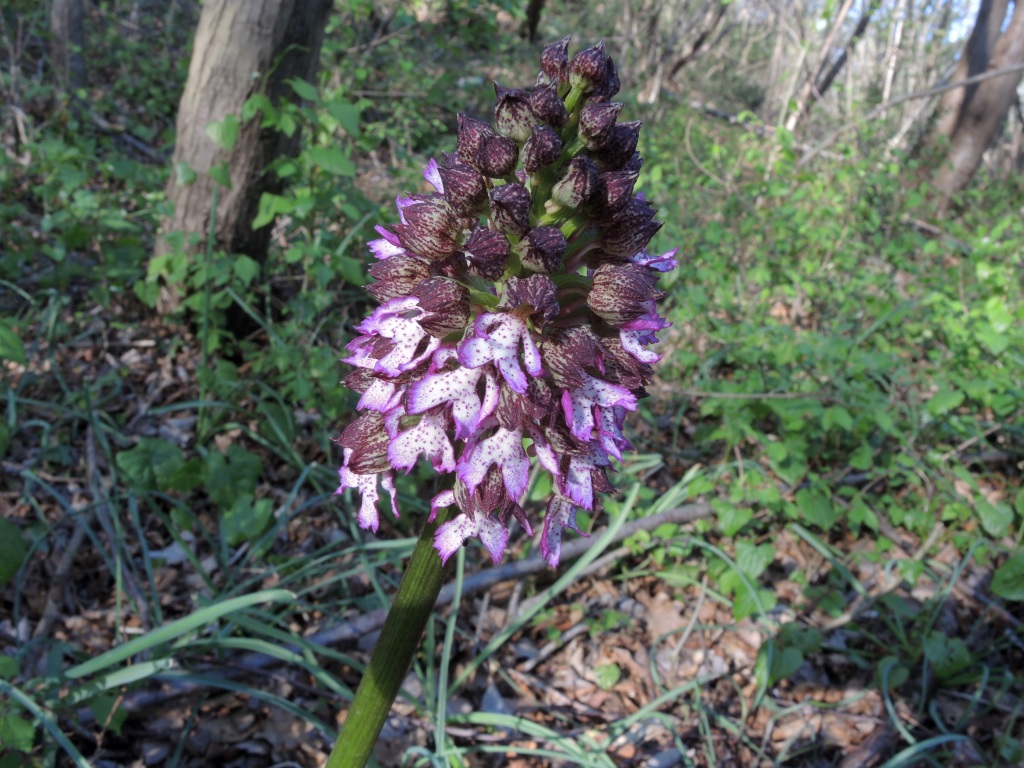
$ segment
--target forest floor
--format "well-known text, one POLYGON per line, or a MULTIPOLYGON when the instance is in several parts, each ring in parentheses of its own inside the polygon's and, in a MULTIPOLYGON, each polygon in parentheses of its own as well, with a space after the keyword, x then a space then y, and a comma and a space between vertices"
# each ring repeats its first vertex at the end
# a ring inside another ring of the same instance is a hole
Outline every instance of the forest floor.
MULTIPOLYGON (((917 764, 915 746, 947 739, 944 766, 985 765, 973 744, 989 744, 994 734, 1020 732, 1019 680, 952 682, 948 673, 912 661, 936 629, 955 646, 950 663, 965 670, 974 659, 955 661, 956 651, 989 646, 984 663, 996 677, 1024 668, 1022 603, 1011 613, 986 593, 992 565, 979 565, 949 544, 939 547, 884 524, 881 533, 896 545, 880 558, 875 537, 834 536, 827 551, 787 528, 777 533, 766 580, 779 602, 767 615, 734 620, 733 605, 698 575, 652 568, 650 538, 612 543, 557 596, 544 593, 558 574, 546 569, 467 590, 460 600, 449 652, 453 676, 476 658, 477 667, 446 701, 449 743, 466 751, 467 765, 550 766, 860 766, 917 764), (784 661, 785 678, 765 685, 765 642, 787 625, 813 629, 815 640, 784 661), (904 579, 896 563, 926 559, 931 571, 951 574, 945 581, 904 579), (486 645, 538 598, 544 608, 496 649, 486 645), (840 593, 820 591, 830 605, 814 600, 814 588, 840 576, 840 593)), ((171 537, 164 519, 111 502, 117 474, 89 420, 52 407, 91 382, 117 381, 116 392, 95 407, 122 425, 119 442, 158 436, 188 448, 195 440, 196 365, 187 330, 152 321, 133 322, 96 313, 71 344, 7 370, 14 378, 35 371, 37 382, 20 396, 39 422, 77 421, 60 450, 69 454, 59 475, 39 470, 41 444, 14 437, 2 464, 4 517, 31 531, 47 525, 18 581, 5 587, 5 602, 15 610, 0 622, 0 638, 9 653, 25 646, 39 676, 66 654, 90 658, 157 626, 154 598, 163 622, 186 616, 231 581, 208 537, 171 537), (120 556, 135 561, 132 568, 111 565, 120 556), (24 486, 27 471, 37 492, 24 486)), ((344 718, 345 700, 320 685, 311 669, 212 646, 209 652, 180 650, 175 666, 192 673, 187 680, 153 679, 139 689, 116 689, 114 706, 66 711, 62 723, 95 766, 320 766, 330 746, 316 727, 290 706, 336 724, 344 718)), ((373 598, 373 581, 349 553, 317 572, 301 611, 283 614, 295 638, 340 638, 317 664, 354 690, 382 613, 334 615, 316 610, 315 592, 329 593, 342 572, 352 595, 373 598)), ((435 742, 430 653, 440 656, 451 605, 439 609, 427 649, 383 733, 377 755, 381 766, 398 766, 416 745, 427 750, 435 742)), ((320 551, 337 539, 340 498, 324 497, 278 530, 272 548, 274 563, 320 551)), ((251 446, 266 464, 257 496, 303 507, 274 482, 274 454, 251 446)), ((684 532, 728 548, 720 535, 698 527, 711 508, 694 499, 684 532)), ((281 581, 278 567, 248 565, 252 585, 267 590, 281 581)), ((331 464, 309 433, 295 442, 306 460, 331 464)), ((494 570, 472 552, 466 559, 464 578, 494 570)), ((665 469, 647 481, 655 487, 678 480, 679 469, 665 469)), ((221 452, 241 436, 237 430, 217 436, 221 452)), ((657 434, 650 433, 643 448, 656 451, 657 434)), ((316 416, 296 411, 296 419, 313 425, 316 416)), ((225 561, 229 569, 243 554, 232 550, 225 561)), ((521 540, 510 560, 523 553, 521 540)))

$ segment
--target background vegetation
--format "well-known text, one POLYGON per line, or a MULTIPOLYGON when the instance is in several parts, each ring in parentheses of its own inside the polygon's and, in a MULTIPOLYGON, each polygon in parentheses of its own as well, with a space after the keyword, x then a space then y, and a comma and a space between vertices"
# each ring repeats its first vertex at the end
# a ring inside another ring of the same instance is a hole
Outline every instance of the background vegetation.
MULTIPOLYGON (((0 722, 0 765, 318 765, 329 748, 427 505, 430 472, 400 478, 402 519, 373 537, 356 528, 351 497, 335 496, 338 436, 355 406, 337 359, 369 304, 364 289, 372 225, 392 221, 395 194, 422 188, 425 160, 453 149, 455 112, 487 109, 491 82, 532 83, 541 43, 572 34, 577 46, 605 38, 621 69, 626 114, 644 119, 642 190, 661 207, 660 250, 680 246, 681 268, 664 279, 670 318, 659 382, 630 425, 637 450, 619 469, 624 491, 604 519, 581 521, 595 536, 561 572, 533 568, 531 541, 517 542, 521 572, 492 568, 478 546, 464 550, 380 749, 381 766, 1024 765, 1024 491, 1024 273, 1019 110, 1003 122, 970 186, 946 199, 928 181, 950 138, 926 147, 935 95, 901 100, 941 82, 976 20, 960 3, 660 3, 551 3, 530 42, 525 3, 337 1, 328 18, 316 82, 290 80, 291 99, 249 98, 239 114, 202 128, 225 149, 249 121, 302 139, 298 154, 266 169, 285 183, 262 197, 252 227, 271 226, 265 260, 168 232, 171 247, 153 255, 171 184, 195 183, 195 169, 172 162, 176 116, 201 8, 196 2, 84 2, 84 80, 54 66, 46 4, 14 1, 0 9, 0 142, 0 722), (823 98, 803 88, 843 57, 845 65, 823 98), (181 303, 155 310, 169 285, 181 303)), ((209 170, 214 187, 227 195, 230 168, 209 170)))

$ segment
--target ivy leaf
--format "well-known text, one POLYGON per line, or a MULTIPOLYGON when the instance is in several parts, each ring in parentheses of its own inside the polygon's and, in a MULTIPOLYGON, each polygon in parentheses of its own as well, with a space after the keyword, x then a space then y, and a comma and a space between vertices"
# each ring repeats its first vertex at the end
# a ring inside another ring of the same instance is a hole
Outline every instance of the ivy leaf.
POLYGON ((977 499, 975 508, 983 527, 988 534, 995 538, 1000 538, 1006 534, 1013 520, 1014 514, 1009 505, 1003 502, 991 503, 984 499, 977 499))
POLYGON ((161 438, 142 437, 136 447, 118 453, 115 462, 123 477, 130 485, 141 490, 166 489, 170 487, 172 479, 184 464, 181 451, 175 444, 161 438))
POLYGON ((250 494, 245 494, 238 497, 229 509, 222 515, 220 528, 222 537, 229 546, 237 546, 246 541, 251 541, 257 538, 265 531, 272 518, 273 506, 270 499, 261 499, 255 502, 250 494))
POLYGON ((939 416, 945 414, 957 407, 964 401, 965 397, 963 392, 954 388, 944 388, 935 393, 929 400, 927 404, 927 408, 932 415, 939 416))
POLYGON ((301 99, 312 102, 319 102, 319 93, 317 87, 299 78, 292 78, 286 81, 301 99))
POLYGON ((594 669, 595 683, 603 690, 609 690, 615 686, 621 678, 621 670, 617 664, 612 663, 597 665, 594 669))
POLYGON ((26 359, 24 345, 11 324, 3 318, 0 318, 0 359, 4 359, 21 364, 26 364, 26 359))
POLYGON ((993 594, 1006 600, 1019 601, 1024 601, 1024 552, 1019 552, 1008 559, 996 570, 992 578, 990 588, 993 594))
POLYGON ((237 117, 233 115, 227 115, 222 121, 214 121, 208 124, 205 129, 207 135, 225 151, 231 151, 236 144, 239 132, 239 121, 237 117))
POLYGON ((356 171, 354 163, 339 149, 335 147, 310 147, 305 153, 311 162, 327 173, 340 176, 354 176, 356 171))
POLYGON ((0 587, 14 578, 24 561, 27 553, 27 548, 20 529, 8 520, 0 518, 0 587))

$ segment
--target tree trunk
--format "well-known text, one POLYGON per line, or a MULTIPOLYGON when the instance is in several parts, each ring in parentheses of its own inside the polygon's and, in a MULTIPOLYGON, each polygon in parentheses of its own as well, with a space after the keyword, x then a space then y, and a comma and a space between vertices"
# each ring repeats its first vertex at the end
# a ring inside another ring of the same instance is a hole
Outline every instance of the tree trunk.
MULTIPOLYGON (((940 114, 930 145, 934 146, 940 135, 949 138, 949 149, 943 161, 936 169, 932 181, 938 196, 939 211, 947 211, 952 195, 966 187, 975 173, 999 126, 1003 123, 1014 100, 1022 72, 1018 70, 947 92, 960 94, 959 105, 940 114)), ((962 56, 963 66, 958 63, 955 79, 966 69, 968 76, 991 70, 996 70, 1024 63, 1024 11, 1020 0, 1015 3, 1011 19, 1004 32, 1000 33, 1006 9, 1006 0, 982 0, 975 29, 962 56)), ((941 101, 939 106, 955 104, 956 96, 941 101)))
POLYGON ((83 54, 84 44, 83 21, 83 10, 81 0, 53 0, 50 11, 49 25, 51 38, 50 43, 50 53, 54 68, 63 84, 73 93, 87 84, 83 54))
MULTIPOLYGON (((299 98, 287 82, 292 78, 314 81, 331 0, 245 0, 208 0, 204 3, 197 30, 188 76, 177 117, 177 137, 173 161, 175 170, 186 166, 197 174, 191 184, 179 184, 180 172, 172 175, 166 194, 174 209, 173 217, 166 221, 154 251, 158 257, 176 250, 166 235, 181 232, 190 254, 200 253, 206 248, 215 182, 210 176, 211 169, 225 162, 230 176, 230 189, 218 188, 214 247, 232 253, 244 253, 262 264, 267 254, 270 225, 254 231, 252 225, 262 192, 280 193, 283 183, 265 170, 270 162, 281 156, 295 156, 299 147, 299 131, 289 136, 274 130, 262 129, 260 114, 240 126, 234 146, 226 150, 213 141, 205 130, 210 123, 239 117, 245 100, 261 90, 274 104, 299 98)), ((172 285, 162 289, 158 308, 161 312, 174 311, 180 300, 172 285)))
POLYGON ((536 41, 538 32, 538 27, 545 4, 545 0, 529 0, 525 13, 525 17, 520 30, 520 36, 528 39, 531 43, 536 41))

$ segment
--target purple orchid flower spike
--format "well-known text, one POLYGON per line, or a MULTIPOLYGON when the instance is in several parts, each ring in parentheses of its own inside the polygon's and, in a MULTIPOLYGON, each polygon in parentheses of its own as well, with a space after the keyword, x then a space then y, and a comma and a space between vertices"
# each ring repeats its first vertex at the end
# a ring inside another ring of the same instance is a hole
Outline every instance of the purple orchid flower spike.
POLYGON ((477 537, 497 564, 509 545, 513 518, 531 536, 530 514, 540 515, 539 553, 554 567, 558 565, 564 530, 577 531, 577 511, 601 511, 601 494, 615 492, 607 473, 632 447, 624 432, 628 412, 635 411, 661 355, 649 348, 669 324, 657 311, 659 276, 677 268, 676 248, 659 255, 646 249, 661 225, 650 202, 635 189, 641 161, 636 149, 640 123, 617 121, 623 105, 609 101, 620 88, 616 68, 600 43, 568 57, 568 38, 545 49, 535 89, 496 88, 495 125, 460 114, 456 150, 440 162, 431 158, 423 173, 429 192, 397 199, 398 220, 367 244, 374 259, 369 292, 382 303, 359 325, 345 361, 357 369, 345 383, 360 393, 357 418, 337 442, 345 449, 339 492, 350 487, 360 493, 359 525, 377 531, 381 488, 390 495, 392 514, 398 515, 394 477, 425 461, 442 477, 442 490, 432 498, 430 520, 449 507, 458 510, 437 528, 433 546, 445 561, 470 539, 477 537), (553 492, 543 513, 524 502, 532 475, 549 472, 553 492))

